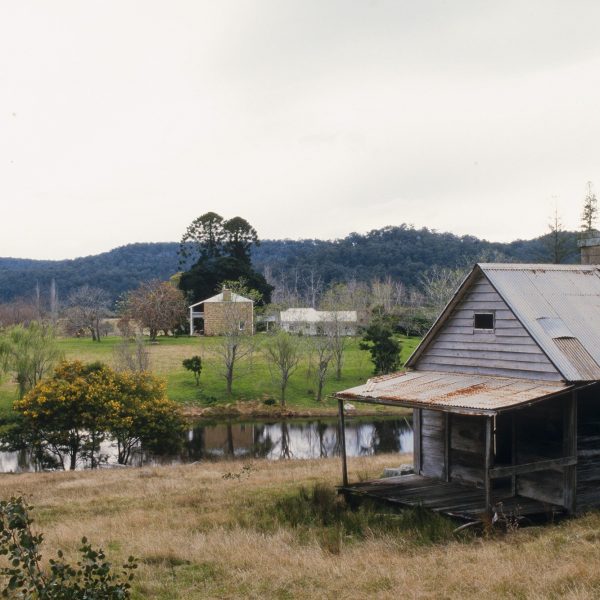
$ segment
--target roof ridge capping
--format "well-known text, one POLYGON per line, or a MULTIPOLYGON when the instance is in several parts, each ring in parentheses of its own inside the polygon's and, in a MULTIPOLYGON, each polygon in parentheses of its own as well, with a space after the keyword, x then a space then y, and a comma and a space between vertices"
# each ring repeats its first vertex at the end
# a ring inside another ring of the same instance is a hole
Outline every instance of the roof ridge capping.
POLYGON ((565 264, 541 263, 476 263, 476 266, 480 267, 483 271, 498 270, 510 270, 533 271, 600 271, 600 265, 565 264))

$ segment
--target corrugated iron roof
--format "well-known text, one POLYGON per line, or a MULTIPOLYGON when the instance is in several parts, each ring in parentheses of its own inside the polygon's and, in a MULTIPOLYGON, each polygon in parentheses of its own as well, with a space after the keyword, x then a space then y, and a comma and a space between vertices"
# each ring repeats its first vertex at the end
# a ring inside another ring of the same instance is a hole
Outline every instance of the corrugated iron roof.
POLYGON ((600 271, 597 266, 589 265, 481 264, 480 268, 514 313, 517 318, 567 381, 581 381, 600 380, 600 271))
POLYGON ((574 387, 561 382, 540 381, 502 377, 428 371, 410 371, 410 372, 369 379, 366 384, 337 393, 337 398, 370 401, 382 401, 403 406, 473 412, 477 414, 487 414, 502 411, 526 403, 539 400, 568 390, 574 387))
POLYGON ((566 381, 578 382, 600 380, 600 267, 593 265, 518 264, 491 263, 476 265, 459 287, 430 330, 405 364, 411 367, 417 366, 418 359, 460 302, 474 281, 482 274, 487 278, 534 340, 566 381), (556 339, 578 340, 572 343, 557 343, 556 339))
MULTIPOLYGON (((222 292, 221 293, 201 301, 194 303, 187 308, 192 308, 205 303, 211 303, 224 302, 224 296, 222 292)), ((231 302, 253 303, 253 300, 233 292, 231 292, 231 302)))

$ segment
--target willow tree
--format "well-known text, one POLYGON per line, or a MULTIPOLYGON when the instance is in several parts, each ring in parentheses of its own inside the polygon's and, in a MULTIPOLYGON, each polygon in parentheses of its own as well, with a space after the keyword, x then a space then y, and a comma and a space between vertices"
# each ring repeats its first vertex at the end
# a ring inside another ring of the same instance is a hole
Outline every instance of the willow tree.
POLYGON ((34 321, 26 325, 16 325, 9 328, 0 335, 0 371, 12 374, 18 386, 18 394, 20 399, 47 375, 61 358, 62 354, 57 342, 55 331, 52 327, 34 321))

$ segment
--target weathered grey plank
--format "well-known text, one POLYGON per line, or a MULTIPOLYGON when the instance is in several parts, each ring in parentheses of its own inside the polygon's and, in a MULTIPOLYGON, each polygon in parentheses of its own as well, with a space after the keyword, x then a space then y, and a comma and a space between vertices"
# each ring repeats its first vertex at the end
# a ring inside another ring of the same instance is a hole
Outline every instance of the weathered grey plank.
POLYGON ((526 343, 517 345, 511 344, 505 344, 498 342, 494 343, 490 343, 473 339, 471 343, 456 341, 448 341, 439 339, 431 343, 431 350, 437 349, 454 350, 463 351, 467 350, 480 351, 486 351, 521 354, 532 354, 543 355, 541 349, 536 345, 532 343, 526 343))
POLYGON ((564 499, 564 491, 563 478, 556 471, 542 471, 542 472, 519 476, 517 479, 517 493, 523 496, 545 502, 556 504, 562 506, 564 499))
POLYGON ((518 475, 553 469, 559 469, 576 465, 578 459, 574 456, 554 459, 541 460, 529 463, 506 466, 498 466, 491 469, 490 474, 492 479, 507 477, 513 475, 518 475))
MULTIPOLYGON (((500 373, 498 369, 482 367, 480 368, 469 368, 467 372, 476 374, 511 377, 515 377, 519 378, 528 377, 538 380, 549 381, 560 381, 562 377, 557 373, 546 373, 533 371, 526 375, 522 370, 510 370, 504 369, 500 373)), ((430 371, 438 371, 442 370, 448 372, 465 373, 467 368, 453 365, 443 365, 436 364, 432 365, 425 363, 419 365, 419 370, 430 371)))
POLYGON ((479 333, 475 336, 472 332, 466 334, 452 333, 444 331, 436 337, 436 341, 455 342, 470 344, 471 343, 495 343, 513 345, 530 345, 533 343, 531 337, 523 334, 519 332, 518 335, 513 336, 489 334, 483 333, 479 333))
POLYGON ((444 430, 445 418, 442 412, 422 409, 421 414, 421 471, 423 475, 434 477, 443 477, 445 460, 444 455, 444 430))
POLYGON ((428 351, 428 356, 442 357, 465 358, 477 360, 479 365, 482 361, 507 362, 505 361, 524 363, 533 363, 546 366, 548 365, 548 359, 541 353, 523 353, 507 351, 493 351, 474 349, 463 350, 442 348, 432 346, 428 351))
POLYGON ((528 372, 535 371, 535 372, 556 373, 555 368, 550 364, 531 361, 514 361, 506 359, 500 359, 490 360, 486 365, 486 361, 473 358, 469 358, 450 356, 444 356, 428 355, 427 359, 423 364, 453 365, 469 367, 484 367, 488 369, 492 368, 500 371, 505 369, 528 372))
POLYGON ((421 409, 413 409, 413 424, 412 422, 413 429, 413 464, 415 473, 420 475, 421 469, 421 409))

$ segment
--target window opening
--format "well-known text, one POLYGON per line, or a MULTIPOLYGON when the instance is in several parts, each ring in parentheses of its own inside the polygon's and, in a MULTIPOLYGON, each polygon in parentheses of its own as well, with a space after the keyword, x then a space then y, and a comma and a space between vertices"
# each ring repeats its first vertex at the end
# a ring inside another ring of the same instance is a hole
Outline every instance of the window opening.
POLYGON ((474 313, 474 329, 476 330, 493 331, 495 326, 495 321, 493 313, 474 313))

